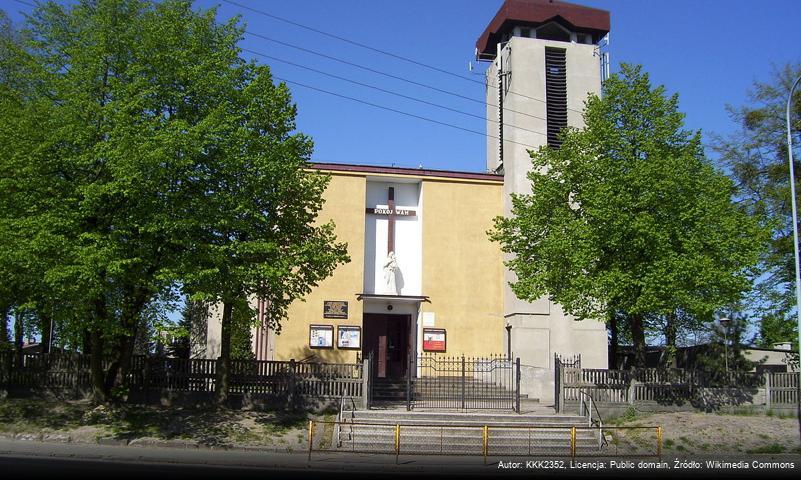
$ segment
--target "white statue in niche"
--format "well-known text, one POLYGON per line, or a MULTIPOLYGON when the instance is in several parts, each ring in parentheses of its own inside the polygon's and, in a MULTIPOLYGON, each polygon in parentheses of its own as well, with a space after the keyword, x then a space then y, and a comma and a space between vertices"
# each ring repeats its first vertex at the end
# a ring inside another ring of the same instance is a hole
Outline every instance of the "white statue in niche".
POLYGON ((383 268, 385 284, 385 293, 391 295, 398 295, 396 280, 397 263, 394 251, 390 251, 384 264, 383 268))

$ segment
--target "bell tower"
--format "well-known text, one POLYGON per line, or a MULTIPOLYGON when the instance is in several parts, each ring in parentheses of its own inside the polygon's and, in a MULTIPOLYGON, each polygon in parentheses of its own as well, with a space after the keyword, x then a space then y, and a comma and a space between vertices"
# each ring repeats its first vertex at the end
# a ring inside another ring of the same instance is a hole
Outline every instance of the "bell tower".
MULTIPOLYGON (((486 72, 487 150, 486 165, 488 171, 504 174, 505 215, 509 215, 511 208, 510 193, 530 193, 530 183, 525 175, 532 169, 529 151, 544 145, 559 148, 559 133, 566 126, 581 127, 583 103, 590 93, 600 94, 602 78, 608 70, 608 58, 602 47, 608 44, 610 14, 606 11, 554 0, 506 0, 476 43, 476 59, 490 63, 486 72)), ((545 296, 534 302, 524 302, 515 296, 507 283, 516 279, 507 268, 505 272, 504 311, 509 347, 527 365, 548 369, 553 369, 553 355, 581 354, 583 368, 607 368, 607 339, 605 325, 595 320, 575 321, 545 296)), ((530 392, 539 398, 548 398, 548 392, 530 392)))

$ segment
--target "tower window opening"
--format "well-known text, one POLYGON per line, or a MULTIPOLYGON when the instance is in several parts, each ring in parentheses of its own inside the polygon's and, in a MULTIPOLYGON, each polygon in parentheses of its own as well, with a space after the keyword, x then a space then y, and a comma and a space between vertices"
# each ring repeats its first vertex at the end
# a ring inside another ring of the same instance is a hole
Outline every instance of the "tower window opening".
POLYGON ((566 73, 566 51, 562 49, 545 47, 546 115, 548 145, 556 149, 562 144, 558 137, 561 130, 567 126, 567 96, 566 73))
POLYGON ((571 36, 570 32, 560 25, 554 22, 549 22, 536 30, 536 37, 539 39, 551 40, 567 42, 571 42, 571 36))

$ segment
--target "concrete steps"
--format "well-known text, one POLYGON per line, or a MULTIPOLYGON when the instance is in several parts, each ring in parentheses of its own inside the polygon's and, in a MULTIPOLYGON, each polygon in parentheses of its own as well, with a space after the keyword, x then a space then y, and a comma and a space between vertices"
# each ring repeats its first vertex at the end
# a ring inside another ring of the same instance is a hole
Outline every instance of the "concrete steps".
MULTIPOLYGON (((412 380, 413 400, 417 402, 437 401, 444 399, 460 398, 463 386, 461 378, 452 379, 440 377, 433 381, 426 381, 412 380)), ((501 385, 470 378, 464 380, 465 401, 508 401, 515 393, 501 385)), ((378 402, 391 401, 406 401, 406 381, 402 379, 377 379, 373 381, 372 390, 373 400, 378 402)), ((528 398, 525 394, 520 398, 528 398)))

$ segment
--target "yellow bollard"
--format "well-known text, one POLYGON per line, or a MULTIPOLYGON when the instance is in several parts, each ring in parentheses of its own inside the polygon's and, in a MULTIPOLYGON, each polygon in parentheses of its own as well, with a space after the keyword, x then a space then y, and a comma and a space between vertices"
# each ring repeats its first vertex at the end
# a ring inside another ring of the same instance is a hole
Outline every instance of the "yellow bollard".
POLYGON ((574 460, 575 459, 576 453, 576 428, 574 425, 571 429, 571 456, 574 460))
POLYGON ((487 465, 488 447, 488 428, 489 428, 486 424, 483 428, 483 448, 484 464, 487 465))
POLYGON ((659 458, 660 462, 661 460, 662 455, 663 433, 662 426, 658 426, 656 429, 657 441, 657 454, 659 458))
POLYGON ((398 464, 398 460, 400 449, 400 425, 396 423, 395 428, 395 442, 396 460, 396 464, 398 464))
POLYGON ((308 449, 309 447, 308 455, 308 459, 310 462, 313 447, 314 425, 315 424, 314 420, 310 420, 309 422, 308 443, 308 449))

